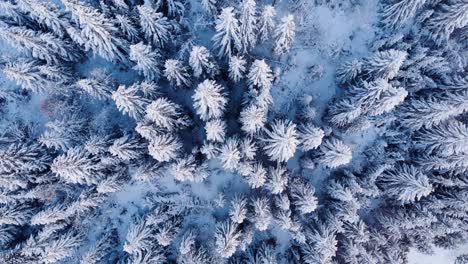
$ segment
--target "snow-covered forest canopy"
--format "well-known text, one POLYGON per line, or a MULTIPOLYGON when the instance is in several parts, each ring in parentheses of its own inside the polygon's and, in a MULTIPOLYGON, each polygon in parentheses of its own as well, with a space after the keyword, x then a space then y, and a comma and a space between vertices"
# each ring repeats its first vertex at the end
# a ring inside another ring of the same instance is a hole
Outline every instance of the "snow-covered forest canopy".
POLYGON ((458 252, 454 259, 432 258, 434 264, 468 264, 468 0, 0 0, 0 264, 64 263, 69 264, 129 263, 234 264, 392 264, 415 263, 410 256, 433 256, 442 251, 458 252))

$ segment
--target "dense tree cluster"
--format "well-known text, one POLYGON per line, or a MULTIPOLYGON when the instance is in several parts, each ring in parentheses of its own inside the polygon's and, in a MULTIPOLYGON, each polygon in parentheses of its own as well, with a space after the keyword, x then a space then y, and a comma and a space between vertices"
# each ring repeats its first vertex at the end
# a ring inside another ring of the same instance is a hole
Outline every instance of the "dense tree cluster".
MULTIPOLYGON (((337 94, 324 111, 315 108, 314 98, 307 94, 294 98, 294 112, 279 113, 273 108, 282 66, 289 64, 300 26, 295 16, 299 9, 321 4, 325 1, 269 1, 103 0, 98 1, 70 0, 53 1, 5 0, 0 3, 0 37, 2 44, 15 51, 0 58, 2 86, 0 102, 0 263, 362 263, 406 263, 410 247, 430 255, 436 247, 451 249, 468 241, 468 133, 466 112, 468 108, 467 51, 468 2, 464 0, 435 1, 425 0, 381 1, 381 22, 370 55, 361 58, 353 57, 341 64, 335 71, 337 94), (21 114, 20 108, 37 104, 40 113, 21 114), (357 146, 354 140, 358 134, 369 136, 373 141, 357 146), (293 13, 285 13, 286 7, 292 7, 293 13)), ((466 254, 458 257, 455 263, 466 263, 466 254)))

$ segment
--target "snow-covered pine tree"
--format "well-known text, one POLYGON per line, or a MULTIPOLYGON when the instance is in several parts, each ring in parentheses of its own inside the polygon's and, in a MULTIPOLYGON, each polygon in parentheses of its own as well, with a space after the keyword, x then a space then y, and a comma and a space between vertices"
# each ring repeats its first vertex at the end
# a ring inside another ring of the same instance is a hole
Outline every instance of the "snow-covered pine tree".
POLYGON ((158 12, 154 9, 148 5, 141 5, 137 7, 140 18, 140 25, 147 41, 151 42, 154 46, 158 47, 162 47, 169 41, 170 37, 171 24, 168 20, 163 14, 158 12))
POLYGON ((247 217, 248 210, 247 207, 247 200, 241 195, 235 195, 233 200, 231 202, 231 207, 229 213, 231 221, 238 224, 242 224, 247 217))
POLYGON ((291 197, 293 201, 294 206, 298 209, 301 214, 306 214, 315 211, 318 206, 318 202, 315 196, 315 189, 308 183, 297 180, 292 183, 291 188, 291 197))
POLYGON ((373 79, 377 79, 381 78, 385 80, 390 80, 394 78, 398 73, 401 67, 405 61, 408 55, 408 53, 404 51, 389 49, 390 50, 381 51, 376 53, 371 57, 366 59, 363 63, 362 69, 363 73, 368 78, 373 79))
POLYGON ((83 239, 83 235, 72 231, 70 231, 62 235, 60 235, 53 239, 49 241, 43 247, 41 254, 41 260, 45 263, 55 263, 61 260, 72 256, 82 243, 83 239))
POLYGON ((119 110, 133 118, 138 120, 142 118, 145 112, 146 108, 150 102, 149 100, 140 95, 139 90, 138 84, 134 84, 127 88, 123 85, 119 86, 117 90, 112 93, 112 98, 115 102, 119 110))
POLYGON ((82 55, 73 44, 66 40, 64 40, 55 36, 51 33, 44 33, 36 31, 23 27, 13 26, 9 26, 2 22, 0 24, 0 37, 9 43, 15 48, 30 53, 33 58, 44 60, 52 64, 59 64, 60 61, 75 62, 81 59, 82 55))
POLYGON ((23 226, 28 224, 34 213, 34 209, 31 207, 27 205, 22 205, 18 204, 20 205, 6 205, 0 206, 0 225, 12 225, 23 226))
POLYGON ((217 24, 215 25, 216 33, 212 39, 214 41, 214 45, 219 49, 218 56, 231 56, 235 50, 240 51, 242 48, 242 43, 241 39, 239 22, 235 15, 234 8, 232 7, 227 7, 222 9, 222 10, 215 22, 217 24))
POLYGON ((360 104, 358 104, 354 98, 345 98, 329 106, 328 113, 328 118, 331 124, 337 127, 345 127, 351 124, 360 117, 363 111, 361 108, 360 104))
POLYGON ((205 180, 209 176, 208 171, 208 165, 205 163, 197 164, 193 155, 188 155, 190 156, 183 157, 176 159, 173 163, 169 165, 168 171, 170 175, 171 175, 178 181, 182 181, 201 182, 205 180))
POLYGON ((174 159, 179 155, 179 151, 182 147, 182 145, 178 138, 173 136, 169 134, 162 134, 152 138, 150 143, 148 147, 149 154, 156 160, 160 162, 170 161, 170 160, 174 159))
POLYGON ((238 230, 238 225, 230 221, 225 222, 217 223, 215 233, 215 249, 216 253, 220 255, 223 258, 228 258, 232 256, 235 252, 240 243, 240 234, 238 230))
POLYGON ((62 150, 66 151, 70 148, 80 144, 84 140, 83 136, 84 130, 87 124, 86 119, 77 116, 73 114, 66 114, 58 119, 46 123, 46 130, 40 135, 39 140, 40 143, 48 148, 52 148, 58 150, 62 150))
POLYGON ((154 226, 148 225, 144 219, 139 219, 129 227, 127 232, 126 239, 123 249, 126 253, 133 254, 137 253, 141 254, 146 251, 151 250, 154 238, 154 226))
POLYGON ((322 163, 327 166, 331 168, 335 168, 342 165, 346 164, 350 162, 352 158, 352 152, 350 147, 345 144, 340 140, 336 138, 331 138, 324 141, 320 147, 321 156, 319 157, 318 162, 322 163))
POLYGON ((239 82, 243 77, 246 69, 245 64, 246 66, 246 61, 242 56, 238 56, 232 55, 234 56, 230 56, 229 63, 229 77, 235 82, 239 82))
POLYGON ((193 230, 187 230, 183 236, 182 236, 180 244, 179 249, 180 254, 184 255, 189 253, 194 250, 195 250, 195 245, 196 241, 195 240, 196 236, 193 230))
POLYGON ((260 198, 255 198, 252 200, 252 204, 254 212, 252 218, 253 216, 252 220, 255 226, 259 231, 263 231, 266 230, 269 226, 272 220, 272 215, 270 206, 267 198, 263 197, 258 197, 260 198))
POLYGON ((75 84, 77 87, 83 90, 92 96, 93 96, 99 99, 105 99, 110 98, 113 91, 112 85, 104 80, 100 80, 95 78, 85 78, 78 80, 75 84))
POLYGON ((296 28, 293 15, 287 15, 281 19, 281 23, 280 23, 275 31, 275 45, 274 50, 276 54, 280 56, 290 51, 294 41, 296 28))
POLYGON ((449 40, 450 36, 456 29, 460 29, 465 27, 468 23, 468 3, 464 0, 454 0, 446 2, 440 4, 439 8, 435 10, 431 17, 426 21, 425 26, 429 31, 429 36, 439 45, 445 43, 449 40))
POLYGON ((239 149, 239 141, 237 138, 233 137, 232 138, 228 138, 223 145, 219 148, 220 152, 218 156, 218 157, 222 164, 224 169, 231 171, 238 169, 238 167, 241 157, 241 153, 239 149))
POLYGON ((151 120, 156 126, 164 129, 170 131, 174 131, 189 125, 190 121, 188 117, 183 112, 182 108, 177 104, 170 101, 164 97, 160 97, 149 104, 146 109, 146 119, 151 120))
POLYGON ((135 25, 135 22, 128 16, 124 14, 116 14, 115 17, 115 21, 117 25, 119 30, 127 39, 129 41, 132 43, 140 39, 140 35, 135 25))
POLYGON ((117 229, 113 229, 109 230, 106 230, 104 234, 101 237, 83 256, 80 261, 80 264, 91 264, 98 263, 101 261, 105 261, 105 257, 111 253, 114 249, 116 245, 118 240, 118 236, 117 229))
POLYGON ((350 89, 350 93, 352 97, 360 107, 363 113, 373 116, 377 116, 390 111, 397 105, 401 103, 406 97, 408 93, 405 89, 401 88, 396 88, 383 79, 377 79, 374 81, 369 82, 363 81, 360 86, 354 86, 350 89))
POLYGON ((457 92, 435 93, 430 96, 413 98, 401 106, 398 112, 399 120, 402 125, 412 130, 417 130, 423 127, 430 128, 433 126, 438 125, 452 117, 457 116, 468 110, 468 92, 464 91, 455 91, 457 92))
POLYGON ((144 75, 146 79, 151 80, 157 80, 160 75, 160 71, 158 67, 160 55, 155 51, 149 45, 145 45, 141 42, 130 46, 130 59, 137 64, 133 68, 140 72, 144 75))
POLYGON ((81 148, 72 148, 65 153, 55 158, 51 166, 51 171, 61 177, 65 181, 70 183, 83 184, 90 185, 97 184, 99 180, 103 177, 102 166, 99 161, 99 159, 81 148))
POLYGON ((219 68, 216 63, 214 59, 211 55, 208 49, 202 46, 193 46, 191 51, 189 55, 189 63, 193 71, 194 77, 198 78, 205 74, 211 78, 212 78, 219 72, 219 68))
POLYGON ((0 149, 0 173, 27 173, 40 172, 46 170, 50 163, 51 159, 50 155, 48 155, 44 148, 37 144, 14 143, 9 145, 6 148, 0 149))
POLYGON ((252 138, 248 137, 245 137, 241 140, 240 145, 242 156, 242 158, 246 160, 254 160, 256 155, 256 152, 258 149, 255 142, 252 138))
POLYGON ((401 27, 406 22, 410 19, 414 17, 416 14, 423 6, 428 0, 399 0, 401 1, 391 3, 385 6, 382 13, 383 18, 382 23, 385 27, 389 28, 393 28, 393 29, 401 27))
POLYGON ((113 143, 109 148, 109 152, 113 155, 116 156, 122 160, 128 161, 139 158, 144 152, 144 149, 146 149, 146 145, 137 138, 133 136, 129 135, 124 136, 116 139, 113 143))
POLYGON ((269 168, 268 179, 266 183, 266 188, 273 194, 279 194, 283 192, 286 188, 288 184, 288 181, 290 176, 286 168, 280 165, 275 166, 277 167, 271 167, 269 168))
POLYGON ((201 0, 201 5, 204 11, 209 15, 215 14, 217 10, 216 3, 217 5, 217 0, 201 0))
POLYGON ((257 88, 264 91, 268 91, 269 92, 271 88, 273 79, 273 75, 271 69, 268 65, 264 60, 255 60, 252 64, 249 70, 249 72, 247 76, 248 80, 248 83, 251 88, 257 88))
POLYGON ((414 147, 418 149, 422 149, 429 154, 433 152, 443 156, 447 156, 460 153, 468 153, 468 129, 464 123, 456 120, 448 120, 430 129, 422 129, 416 132, 413 137, 414 139, 414 147))
POLYGON ((225 138, 226 130, 227 127, 225 122, 223 120, 217 119, 212 119, 214 120, 207 121, 205 125, 206 136, 207 140, 217 142, 223 142, 225 138))
POLYGON ((241 127, 242 131, 250 135, 254 134, 258 132, 263 129, 266 123, 267 119, 267 108, 253 104, 252 104, 242 108, 244 109, 240 112, 240 116, 239 120, 242 126, 241 127))
POLYGON ((298 137, 296 129, 296 125, 289 121, 280 120, 276 120, 271 126, 271 130, 265 130, 266 137, 262 139, 264 143, 263 149, 272 161, 285 162, 294 156, 297 147, 299 143, 298 137))
POLYGON ((32 19, 42 26, 45 27, 54 33, 56 36, 61 37, 65 34, 65 29, 69 22, 63 18, 63 12, 55 5, 51 2, 42 1, 26 0, 19 0, 15 2, 17 7, 21 12, 26 13, 32 19))
POLYGON ((312 124, 304 124, 299 127, 298 133, 298 137, 300 144, 301 148, 303 151, 307 151, 315 149, 319 147, 325 134, 323 130, 317 127, 312 124))
POLYGON ((263 43, 270 39, 272 34, 275 27, 275 22, 274 20, 276 15, 276 11, 274 7, 271 5, 265 5, 259 17, 259 37, 261 42, 263 43))
POLYGON ((76 29, 72 27, 67 27, 67 32, 73 40, 83 46, 86 51, 91 50, 96 54, 108 60, 113 61, 117 60, 125 63, 127 59, 128 43, 124 40, 119 38, 118 29, 114 25, 112 19, 106 17, 96 9, 92 7, 73 0, 63 0, 62 2, 65 6, 67 10, 71 12, 73 17, 78 23, 80 31, 76 31, 76 29))
POLYGON ((382 175, 378 180, 378 182, 384 192, 389 196, 399 201, 401 204, 412 203, 428 195, 433 191, 433 187, 429 181, 428 177, 415 167, 407 164, 398 165, 395 169, 388 170, 382 174, 382 175))
POLYGON ((248 175, 247 176, 247 182, 251 188, 259 188, 265 185, 267 178, 267 171, 261 163, 255 163, 253 166, 252 172, 248 175))
POLYGON ((336 71, 336 79, 338 83, 343 84, 351 83, 355 81, 356 81, 357 77, 362 73, 363 62, 359 60, 355 59, 350 61, 349 61, 342 64, 336 71))
POLYGON ((190 74, 188 72, 188 67, 184 66, 182 62, 178 60, 169 59, 165 61, 164 70, 164 75, 172 85, 174 85, 178 87, 180 87, 184 86, 189 87, 191 84, 190 74))
POLYGON ((206 80, 198 85, 192 98, 194 101, 194 107, 196 110, 198 115, 200 115, 201 119, 205 121, 212 119, 220 118, 222 115, 226 106, 227 102, 226 95, 222 92, 223 88, 218 84, 214 81, 210 80, 206 80))
POLYGON ((258 31, 257 26, 258 20, 256 12, 256 4, 255 0, 243 0, 240 5, 240 33, 243 53, 250 51, 256 44, 258 31))
POLYGON ((166 247, 170 245, 177 235, 179 230, 179 221, 174 219, 165 222, 158 228, 157 233, 155 236, 156 240, 158 244, 164 247, 166 247))

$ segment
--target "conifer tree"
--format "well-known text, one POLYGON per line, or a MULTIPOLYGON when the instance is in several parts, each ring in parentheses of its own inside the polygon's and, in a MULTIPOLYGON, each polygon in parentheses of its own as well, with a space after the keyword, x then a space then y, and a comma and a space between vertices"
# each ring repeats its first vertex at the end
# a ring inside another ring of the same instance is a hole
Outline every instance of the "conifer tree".
POLYGON ((253 88, 255 87, 261 90, 269 91, 270 90, 272 85, 273 75, 270 67, 266 64, 264 60, 255 60, 252 64, 250 68, 249 72, 247 76, 249 85, 253 88))
POLYGON ((439 8, 427 21, 426 26, 430 33, 430 37, 439 45, 443 43, 447 42, 450 36, 456 29, 460 29, 464 27, 468 24, 468 3, 463 0, 454 0, 446 3, 442 3, 439 8))
POLYGON ((168 79, 171 84, 176 86, 178 87, 187 86, 187 87, 191 85, 190 75, 188 72, 188 68, 181 62, 182 61, 169 59, 170 60, 166 60, 164 68, 164 76, 168 79))
POLYGON ((21 12, 26 13, 36 22, 52 31, 56 36, 62 37, 65 33, 65 28, 69 21, 63 21, 62 12, 57 6, 52 3, 43 1, 23 0, 16 1, 16 5, 21 12))
POLYGON ((113 155, 125 161, 132 160, 138 158, 142 155, 145 148, 146 147, 141 141, 134 137, 129 135, 126 135, 117 139, 113 143, 109 148, 109 152, 113 155))
POLYGON ((158 47, 162 47, 169 41, 170 35, 170 24, 167 18, 163 14, 158 12, 149 6, 147 5, 141 5, 137 7, 139 13, 140 19, 140 25, 145 35, 145 38, 155 46, 158 47))
POLYGON ((47 169, 51 160, 51 158, 44 149, 40 145, 36 144, 17 143, 13 143, 6 148, 0 150, 0 172, 3 173, 39 172, 43 171, 47 169))
POLYGON ((123 85, 119 86, 117 90, 112 93, 112 98, 115 102, 119 110, 126 114, 135 119, 139 119, 143 117, 146 108, 150 102, 150 101, 139 94, 138 84, 135 84, 127 88, 123 85))
POLYGON ((102 178, 102 167, 100 163, 98 158, 92 155, 81 148, 72 148, 65 153, 55 158, 51 166, 51 171, 53 172, 62 178, 67 182, 71 183, 84 184, 88 185, 97 184, 100 178, 102 178))
POLYGON ((421 8, 428 0, 402 0, 397 2, 390 4, 384 7, 383 14, 383 18, 382 22, 386 27, 391 28, 397 28, 402 26, 406 22, 410 19, 415 16, 417 11, 421 9, 421 8))
POLYGON ((263 140, 264 144, 263 149, 272 161, 285 162, 295 155, 294 154, 299 143, 297 136, 296 125, 289 121, 277 120, 271 125, 271 130, 265 130, 266 136, 263 140))
POLYGON ((379 52, 378 52, 371 57, 365 60, 363 64, 363 72, 370 78, 376 79, 381 78, 385 80, 390 80, 394 78, 398 73, 401 67, 405 61, 408 55, 407 52, 391 49, 379 52))
POLYGON ((90 6, 84 5, 76 1, 68 0, 64 0, 63 3, 67 10, 71 12, 73 17, 78 23, 80 31, 76 31, 77 29, 70 27, 67 28, 67 33, 71 36, 73 40, 81 45, 83 45, 86 51, 91 50, 96 54, 108 60, 113 61, 117 60, 119 61, 126 62, 126 54, 128 50, 128 44, 123 40, 117 37, 118 29, 113 25, 113 21, 105 16, 96 9, 90 6))
POLYGON ((240 243, 240 236, 237 225, 229 221, 221 222, 221 223, 217 224, 215 232, 215 250, 221 257, 226 258, 231 257, 235 253, 236 249, 240 243))
POLYGON ((430 128, 433 126, 438 125, 452 117, 459 115, 468 110, 468 92, 451 92, 449 93, 437 94, 433 96, 418 98, 413 98, 403 105, 399 110, 398 116, 401 123, 406 127, 412 130, 417 130, 423 127, 430 128))
POLYGON ((61 61, 71 62, 75 62, 81 59, 82 55, 74 46, 74 45, 67 41, 59 38, 50 33, 43 33, 31 30, 24 27, 12 26, 8 26, 4 23, 0 23, 0 38, 1 38, 10 43, 16 48, 23 50, 31 54, 32 57, 37 59, 44 60, 52 64, 57 64, 61 61))
POLYGON ((106 99, 111 97, 112 91, 113 90, 109 83, 106 83, 105 81, 94 78, 85 78, 77 81, 76 84, 77 87, 85 91, 91 95, 99 99, 106 99))
POLYGON ((246 133, 250 135, 254 134, 261 130, 265 126, 267 119, 267 110, 263 107, 253 104, 245 107, 240 113, 240 123, 242 124, 241 129, 246 133))
POLYGON ((193 71, 194 77, 198 78, 205 74, 212 78, 217 74, 219 70, 217 65, 207 48, 200 46, 193 46, 189 56, 189 63, 193 71))
POLYGON ((352 158, 352 152, 350 147, 346 145, 340 140, 335 138, 331 138, 324 141, 320 147, 321 154, 322 154, 318 161, 327 166, 331 168, 335 168, 342 165, 346 164, 350 162, 352 158))
POLYGON ((234 55, 230 57, 229 62, 229 77, 235 82, 239 82, 243 77, 246 69, 245 65, 246 63, 245 59, 241 56, 236 56, 234 55))
POLYGON ((241 154, 239 148, 239 141, 237 138, 233 137, 234 138, 228 138, 224 144, 220 147, 220 152, 218 156, 222 164, 224 169, 232 171, 239 168, 238 167, 241 158, 241 154))
POLYGON ((243 51, 246 52, 250 51, 256 44, 257 40, 257 35, 258 31, 257 27, 258 19, 256 13, 256 4, 255 0, 243 0, 240 5, 240 33, 243 51))
POLYGON ((163 135, 157 135, 156 137, 152 138, 151 142, 148 147, 149 153, 154 159, 160 162, 170 161, 170 160, 174 159, 179 155, 179 151, 182 147, 182 145, 178 138, 170 135, 171 134, 165 134, 163 135))
POLYGON ((141 42, 130 46, 130 59, 137 64, 133 68, 140 72, 144 75, 146 79, 151 80, 156 80, 160 77, 160 72, 158 67, 159 63, 159 59, 160 55, 155 51, 151 49, 151 46, 145 45, 141 42))
POLYGON ((205 128, 207 140, 217 142, 223 142, 225 138, 226 130, 226 126, 225 122, 219 119, 212 119, 214 120, 207 121, 205 125, 205 128))
POLYGON ((220 118, 224 111, 227 101, 225 95, 222 91, 222 87, 214 81, 210 80, 205 80, 204 82, 200 83, 195 91, 195 93, 192 97, 194 101, 194 106, 197 112, 200 116, 202 120, 206 121, 212 119, 220 118))
POLYGON ((304 182, 299 181, 295 181, 292 185, 291 190, 291 195, 293 202, 294 206, 302 213, 300 214, 305 214, 310 213, 316 210, 318 203, 317 199, 314 194, 316 190, 312 186, 304 182))
POLYGON ((206 179, 209 175, 208 174, 208 168, 206 163, 197 164, 193 155, 188 155, 190 156, 183 157, 175 160, 168 168, 169 174, 173 176, 176 180, 181 181, 201 182, 206 179))
POLYGON ((275 23, 274 19, 276 15, 276 11, 274 7, 271 5, 265 5, 259 17, 259 36, 261 43, 265 42, 270 39, 271 35, 272 35, 274 27, 275 27, 275 23))
POLYGON ((238 224, 242 224, 247 217, 247 212, 248 214, 247 207, 247 203, 246 199, 239 195, 236 195, 232 201, 231 203, 231 207, 229 213, 231 221, 238 224))
POLYGON ((293 15, 287 15, 281 19, 281 23, 280 23, 275 31, 275 46, 274 50, 276 54, 281 56, 286 53, 291 49, 295 36, 296 27, 295 24, 293 15))
POLYGON ((428 195, 433 191, 433 187, 430 183, 428 177, 425 175, 414 166, 404 164, 395 168, 395 169, 386 171, 379 180, 380 183, 385 193, 398 200, 402 204, 415 202, 423 197, 428 195))
POLYGON ((266 183, 267 177, 267 171, 263 166, 261 163, 254 163, 252 172, 248 175, 247 176, 247 181, 250 187, 253 188, 258 188, 262 187, 266 183))
POLYGON ((425 150, 427 154, 434 152, 439 154, 445 156, 461 153, 468 153, 468 129, 463 123, 456 120, 449 120, 431 129, 423 129, 418 131, 414 136, 414 144, 415 148, 425 150))
POLYGON ((283 192, 286 188, 288 184, 288 179, 290 176, 286 168, 282 166, 278 165, 278 166, 269 168, 268 180, 266 184, 266 188, 273 194, 279 194, 283 192))
POLYGON ((115 17, 115 21, 120 31, 126 36, 127 40, 133 43, 134 42, 140 39, 139 33, 136 27, 134 22, 130 17, 123 14, 116 14, 115 17))
POLYGON ((336 73, 336 77, 337 81, 341 84, 351 83, 355 81, 356 81, 357 77, 362 73, 363 62, 356 59, 343 63, 337 70, 336 73))
POLYGON ((227 7, 222 9, 222 10, 215 22, 217 24, 215 25, 216 33, 213 37, 214 45, 219 49, 218 56, 231 56, 235 49, 239 51, 242 47, 242 43, 241 39, 239 22, 236 17, 233 7, 227 7))
POLYGON ((254 211, 252 220, 255 226, 259 231, 263 231, 267 229, 271 222, 272 218, 272 216, 270 206, 267 199, 263 197, 261 197, 252 200, 252 204, 254 211))
POLYGON ((201 4, 203 9, 208 15, 212 15, 212 14, 216 13, 217 8, 216 6, 217 0, 201 0, 201 4))
POLYGON ((60 260, 64 259, 73 255, 80 245, 80 244, 83 239, 82 235, 80 233, 76 234, 72 232, 68 232, 63 235, 59 236, 51 241, 45 245, 41 254, 42 261, 46 263, 55 263, 60 260))
POLYGON ((187 116, 183 114, 182 110, 180 106, 174 103, 163 97, 160 97, 149 104, 146 109, 146 118, 154 123, 158 127, 165 129, 169 131, 173 131, 178 129, 182 127, 188 126, 190 122, 187 116))
POLYGON ((150 224, 149 226, 144 219, 140 219, 136 221, 138 222, 132 224, 129 228, 127 232, 126 239, 123 249, 126 252, 130 254, 138 253, 141 254, 146 251, 152 248, 153 238, 154 240, 153 228, 150 224))
POLYGON ((322 142, 322 140, 324 136, 324 132, 322 129, 318 128, 311 124, 307 124, 299 127, 298 136, 299 140, 302 150, 306 151, 315 149, 319 147, 322 142))

